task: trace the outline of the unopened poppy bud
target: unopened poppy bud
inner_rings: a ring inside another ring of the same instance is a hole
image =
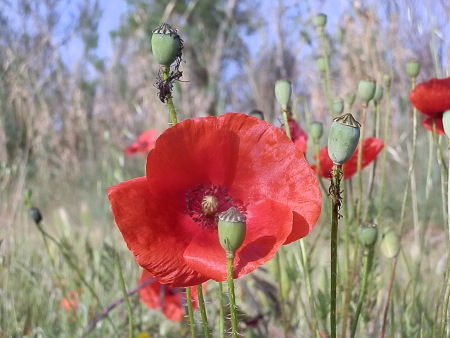
[[[264,121],[264,115],[262,111],[255,109],[256,110],[252,110],[249,114],[249,115],[259,119],[263,121]]]
[[[385,228],[382,234],[380,246],[380,250],[385,257],[388,258],[393,258],[397,256],[400,250],[400,244],[399,239],[397,235],[393,229],[388,227],[389,228]]]
[[[360,125],[350,113],[332,119],[334,120],[330,128],[328,140],[328,154],[333,163],[337,165],[341,165],[347,162],[353,155],[358,144],[360,135]]]
[[[378,234],[378,230],[376,225],[372,223],[367,223],[365,224],[360,226],[357,230],[357,236],[358,240],[362,246],[367,247],[373,247],[377,240]]]
[[[405,69],[408,76],[409,77],[412,79],[418,78],[417,77],[420,71],[420,62],[416,59],[411,59],[407,61],[405,65]]]
[[[443,124],[443,127],[446,135],[450,138],[450,110],[448,110],[444,112],[442,120]]]
[[[373,99],[376,103],[378,103],[382,100],[384,92],[383,88],[379,85],[377,85],[376,88],[375,93]]]
[[[312,122],[309,127],[309,135],[310,135],[312,139],[317,141],[322,137],[323,133],[323,124],[320,122]]]
[[[363,103],[363,105],[367,106],[368,102],[373,99],[376,89],[376,81],[370,78],[366,80],[364,80],[359,82],[358,87],[358,96]]]
[[[387,74],[384,74],[383,77],[383,83],[386,88],[390,88],[392,79],[391,80],[391,76]]]
[[[324,73],[326,72],[326,60],[325,58],[321,56],[316,59],[317,69],[318,67],[319,72]]]
[[[37,224],[38,224],[43,220],[42,215],[39,209],[35,207],[33,207],[28,210],[29,215],[33,221]]]
[[[333,102],[333,113],[336,115],[340,115],[343,113],[344,109],[344,100],[343,102],[342,98],[335,98]]]
[[[316,16],[314,22],[316,26],[316,27],[320,28],[324,28],[326,26],[327,20],[327,16],[325,14],[321,13],[317,15]]]
[[[275,92],[276,100],[283,110],[287,110],[290,100],[292,91],[291,84],[289,81],[285,80],[278,80],[275,85]]]
[[[218,217],[218,231],[219,241],[222,247],[226,252],[228,257],[234,257],[234,253],[239,249],[244,241],[246,233],[246,217],[238,211],[235,207],[232,207],[226,211],[219,214]]]
[[[177,30],[173,28],[167,23],[163,23],[160,27],[157,28],[152,31],[153,34],[151,40],[152,51],[155,58],[160,65],[168,67],[181,55],[181,51],[182,45],[180,37],[177,32]]]

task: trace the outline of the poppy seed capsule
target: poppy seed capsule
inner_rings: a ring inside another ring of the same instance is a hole
[[[386,88],[390,88],[391,84],[391,76],[387,74],[384,74],[383,77],[383,83]]]
[[[291,84],[289,81],[285,80],[278,80],[275,85],[275,92],[276,100],[283,110],[287,110],[287,108],[289,104],[292,92]]]
[[[393,258],[397,256],[400,250],[400,243],[397,235],[393,229],[388,227],[384,229],[381,239],[380,248],[380,250],[385,257],[388,258]]]
[[[219,214],[218,217],[218,231],[219,241],[222,247],[227,253],[227,257],[229,256],[233,257],[235,252],[239,249],[244,241],[246,233],[246,217],[240,213],[235,207],[232,207],[226,211]]]
[[[326,72],[326,59],[323,57],[318,57],[316,60],[317,67],[319,71],[319,72],[324,73]]]
[[[35,207],[33,207],[28,210],[29,215],[33,221],[37,224],[38,224],[43,220],[42,215],[39,209]]]
[[[344,109],[344,100],[343,102],[342,98],[336,98],[333,102],[333,113],[336,115],[341,115],[343,113]]]
[[[155,58],[160,65],[168,67],[181,55],[181,44],[180,37],[177,32],[177,30],[172,28],[169,24],[164,23],[159,27],[152,31],[153,34],[151,40],[152,51]]]
[[[383,88],[379,85],[377,85],[376,88],[375,93],[373,99],[376,103],[378,103],[382,100],[384,92]]]
[[[316,27],[320,28],[324,28],[326,26],[327,20],[327,16],[325,14],[321,13],[317,15],[316,16],[314,22],[316,26]]]
[[[412,79],[418,78],[417,77],[420,71],[420,62],[416,59],[410,59],[405,65],[405,69],[408,76],[409,77]]]
[[[351,109],[356,99],[356,97],[355,93],[351,92],[350,92],[346,94],[345,100],[346,104],[349,110]]]
[[[342,165],[350,160],[350,159],[354,153],[359,141],[360,135],[360,125],[350,113],[332,119],[334,120],[330,128],[328,140],[328,154],[330,158],[335,165]]]
[[[442,120],[443,124],[443,127],[446,135],[450,138],[450,110],[448,110],[444,112]]]
[[[378,234],[378,230],[376,225],[372,223],[366,223],[368,224],[362,225],[357,229],[357,236],[358,240],[362,246],[367,247],[373,247],[377,240]]]
[[[309,134],[313,140],[317,140],[317,141],[322,137],[323,133],[323,124],[320,122],[312,122],[309,127]]]
[[[376,83],[373,79],[369,79],[361,81],[358,84],[358,96],[365,106],[366,105],[367,105],[369,101],[373,99],[376,89]]]

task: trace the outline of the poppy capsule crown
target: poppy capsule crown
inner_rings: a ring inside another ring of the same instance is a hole
[[[333,163],[340,166],[350,160],[358,144],[360,135],[360,125],[350,113],[334,118],[330,129],[328,141],[328,154]]]

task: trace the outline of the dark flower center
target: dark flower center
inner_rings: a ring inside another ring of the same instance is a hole
[[[186,193],[186,212],[198,226],[206,230],[217,230],[217,215],[227,210],[232,207],[235,207],[241,213],[245,214],[245,209],[242,205],[237,203],[229,196],[225,187],[210,184],[208,185],[199,185]]]

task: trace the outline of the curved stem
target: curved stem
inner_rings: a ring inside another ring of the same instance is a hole
[[[227,278],[229,298],[232,329],[232,336],[233,338],[237,338],[238,336],[237,323],[238,323],[237,316],[234,285],[233,271],[234,259],[234,255],[230,256],[227,253]]]
[[[205,337],[209,338],[210,336],[206,311],[204,299],[202,289],[202,285],[197,285],[196,287],[198,295],[198,300],[202,321],[202,325],[204,337]]]
[[[177,124],[177,118],[176,113],[173,102],[171,92],[169,92],[168,94],[167,92],[165,99],[169,113],[170,121],[171,125],[174,126]],[[168,67],[164,67],[163,65],[162,70],[162,76],[165,83],[166,84],[169,80],[169,74],[170,68]]]
[[[196,338],[197,336],[195,325],[193,310],[191,294],[191,290],[190,287],[187,287],[186,290],[186,300],[188,309],[189,327],[190,325],[191,336],[192,338]]]
[[[288,331],[288,323],[286,315],[285,305],[285,301],[283,293],[283,285],[281,267],[280,252],[279,250],[276,254],[276,261],[275,259],[276,268],[278,283],[278,292],[279,294],[282,324],[284,332],[284,337],[287,337]]]

